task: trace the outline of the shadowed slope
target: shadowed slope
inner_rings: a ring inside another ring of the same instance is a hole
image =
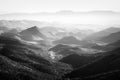
[[[105,53],[107,55],[103,57],[94,62],[93,62],[90,64],[75,70],[69,74],[67,75],[66,76],[70,78],[84,78],[88,77],[88,79],[92,79],[93,78],[93,80],[95,76],[95,79],[99,79],[99,77],[103,77],[103,78],[114,74],[114,71],[118,71],[119,74],[120,72],[119,73],[120,69],[120,56],[119,52],[120,54],[120,49],[118,49],[120,48],[116,49],[112,51]],[[113,73],[107,75],[108,72],[112,72],[113,70]],[[97,74],[101,74],[101,75],[102,76],[97,77]],[[104,75],[106,72],[106,76],[102,75],[103,73]],[[90,77],[91,76],[92,76],[94,77]],[[108,78],[109,80],[109,77]]]
[[[40,55],[44,53],[41,47],[36,47],[31,45],[31,46],[25,44],[13,38],[7,38],[9,37],[5,38],[3,36],[1,37],[0,38],[0,44],[4,44],[0,47],[2,47],[0,50],[0,79],[5,80],[27,80],[25,79],[32,80],[55,80],[59,78],[65,74],[66,73],[70,71],[71,69],[69,65],[62,63],[53,63],[50,59],[49,61]],[[4,42],[3,39],[3,37],[4,38]],[[39,50],[39,55],[38,53]]]

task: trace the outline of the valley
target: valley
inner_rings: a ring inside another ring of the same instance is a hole
[[[110,80],[114,79],[115,80],[119,79],[120,71],[120,28],[116,27],[112,27],[96,32],[95,32],[91,30],[83,30],[77,29],[71,30],[63,28],[52,26],[45,23],[40,22],[36,21],[13,21],[2,21],[1,19],[0,24],[0,79],[5,80],[27,80],[25,79],[32,80],[91,80],[89,79],[96,80]],[[17,24],[19,26],[23,26],[26,28],[16,28]],[[43,24],[45,24],[44,26],[43,28]],[[13,26],[15,27],[10,27]]]

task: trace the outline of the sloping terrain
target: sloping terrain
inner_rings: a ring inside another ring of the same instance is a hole
[[[27,29],[20,32],[19,34],[20,34],[22,39],[29,41],[36,41],[43,40],[45,37],[36,26],[34,26],[32,27]]]
[[[108,36],[101,38],[100,41],[108,43],[113,43],[119,40],[120,40],[120,30],[119,32],[113,33]]]
[[[57,45],[56,45],[48,50],[50,51],[59,52],[66,49],[69,49],[74,48],[68,45],[63,44],[59,44]]]
[[[1,27],[1,30],[6,31],[1,34],[0,39],[0,79],[3,80],[81,80],[91,80],[89,79],[96,80],[101,80],[105,79],[106,80],[110,80],[114,79],[115,80],[119,80],[120,78],[120,47],[120,41],[119,28],[109,28],[92,35],[91,36],[93,37],[89,37],[88,40],[80,40],[83,35],[80,31],[79,29],[78,32],[74,31],[74,30],[66,32],[65,30],[52,27],[39,28],[35,26],[32,27],[27,29],[26,29],[18,31],[18,29],[9,29]],[[20,24],[19,27],[24,22],[13,22],[7,21],[8,23],[7,27],[8,26],[16,25]],[[111,43],[106,45],[102,45],[98,43],[93,41],[93,42],[90,40],[95,40]],[[1,23],[4,27],[5,26],[4,21],[2,23],[0,20],[0,25]],[[50,43],[52,40],[54,44]],[[104,50],[101,53],[100,50]],[[54,57],[56,58],[52,58],[51,55]],[[33,25],[34,21],[32,24]]]
[[[88,55],[90,56],[84,55],[78,55],[77,53],[73,52],[70,53],[74,53],[61,59],[60,62],[62,62],[66,63],[70,65],[75,69],[83,66],[90,63],[91,62],[99,58],[101,56]]]
[[[27,45],[20,41],[13,38],[5,37],[1,36],[3,37],[0,37],[0,42],[1,46],[0,53],[0,79],[5,80],[27,80],[25,79],[30,80],[54,80],[58,79],[66,73],[70,71],[71,71],[71,67],[69,65],[62,63],[58,62],[56,63],[49,59],[47,59],[41,56],[40,54],[42,54],[44,50],[43,51],[41,47],[30,46],[32,45]],[[39,50],[39,54],[35,52],[38,52]]]
[[[66,36],[61,39],[53,41],[54,44],[62,44],[75,45],[80,45],[81,46],[90,44],[92,44],[87,41],[80,40],[78,39],[74,36]]]
[[[111,51],[115,49],[120,47],[120,40],[117,41],[113,43],[108,44],[104,46],[100,46],[96,45],[91,47],[92,48],[100,50],[109,51]]]
[[[90,54],[90,50],[89,53],[89,54],[84,51],[80,48],[78,47],[80,46],[74,46],[74,47],[69,45],[59,44],[55,46],[54,47],[49,49],[49,51],[51,51],[55,52],[55,55],[59,56],[59,55],[63,56],[59,59],[57,59],[61,62],[66,63],[70,65],[74,68],[77,68],[86,64],[88,64],[88,63],[93,61],[99,58],[101,56],[98,54]]]
[[[109,35],[112,33],[115,33],[120,31],[120,28],[112,27],[105,29],[101,31],[94,33],[85,38],[84,40],[92,40],[93,41],[100,40],[100,39]]]
[[[49,40],[53,40],[60,39],[62,37],[66,36],[67,32],[64,32],[66,31],[62,28],[60,28],[52,26],[46,26],[41,28],[40,29],[41,33],[45,35]]]
[[[117,80],[120,78],[120,77],[118,77],[120,74],[119,75],[120,71],[120,56],[119,52],[120,54],[120,49],[118,49],[120,48],[116,49],[112,51],[106,52],[104,57],[101,58],[83,67],[79,68],[75,70],[69,74],[66,75],[66,77],[68,77],[72,79],[73,78],[83,78],[83,80],[84,80],[85,77],[87,79],[85,80],[89,79],[87,80],[91,79],[96,80],[96,79],[100,80],[99,79],[101,76],[104,80],[105,77],[108,77],[108,79],[106,78],[108,80],[109,80],[112,75],[113,77],[114,78],[111,78],[116,80],[117,77]],[[116,78],[115,79],[115,74],[116,74]]]
[[[81,42],[81,41],[77,39],[73,36],[67,36],[65,37],[64,37],[61,39],[55,41],[52,43],[59,44],[61,43],[62,44],[78,44],[78,46]]]

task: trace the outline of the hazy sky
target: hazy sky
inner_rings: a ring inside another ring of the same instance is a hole
[[[54,12],[62,10],[66,10],[81,11],[86,11],[101,10],[105,10],[120,11],[120,0],[0,0],[0,12]]]
[[[22,19],[29,20],[34,20],[50,22],[56,23],[55,22],[59,23],[72,24],[91,24],[114,25],[114,24],[116,25],[120,24],[120,13],[117,14],[116,12],[120,12],[120,0],[0,0],[0,14],[7,13],[14,13],[18,12],[25,13],[46,12],[50,12],[65,11],[73,11],[77,13],[78,12],[98,11],[105,12],[104,14],[97,14],[99,15],[93,14],[89,14],[80,15],[82,14],[76,15],[59,15],[52,13],[55,15],[48,14],[50,15],[33,15],[33,14],[29,16],[30,15],[14,15],[0,15],[0,19],[14,20],[24,20]],[[116,11],[115,13],[111,13],[111,11]]]

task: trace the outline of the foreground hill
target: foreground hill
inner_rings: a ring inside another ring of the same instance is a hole
[[[49,49],[49,51],[53,51],[55,54],[53,55],[56,55],[57,60],[59,60],[61,62],[66,63],[70,65],[74,68],[78,68],[79,67],[87,64],[99,58],[100,56],[101,58],[101,54],[91,54],[95,51],[87,51],[89,52],[88,54],[86,50],[85,50],[78,46],[73,46],[61,44],[59,44],[55,46],[54,47]],[[60,55],[60,59],[59,57]]]
[[[71,53],[74,53],[61,59],[60,61],[66,63],[70,65],[73,65],[71,66],[75,69],[83,66],[90,63],[91,62],[99,58],[101,56],[89,55],[80,55],[74,52]]]
[[[47,58],[40,56],[42,55],[39,55],[44,53],[44,50],[40,47],[24,44],[24,43],[16,39],[2,36],[1,38],[0,36],[0,47],[1,45],[0,52],[0,79],[5,80],[27,80],[25,79],[32,80],[55,80],[59,78],[63,75],[71,70],[71,67],[68,65],[63,63],[57,62],[58,63],[52,62],[52,61],[49,57]]]
[[[85,66],[77,69],[70,73],[71,74],[66,75],[66,77],[73,78],[77,78],[81,79],[80,78],[86,79],[90,80],[88,79],[97,80],[95,79],[102,80],[112,80],[112,79],[116,80],[120,79],[119,74],[120,76],[120,56],[119,52],[120,54],[120,50],[119,48],[112,51],[108,51],[110,52],[105,53],[105,56]],[[115,76],[116,73],[116,78]]]

